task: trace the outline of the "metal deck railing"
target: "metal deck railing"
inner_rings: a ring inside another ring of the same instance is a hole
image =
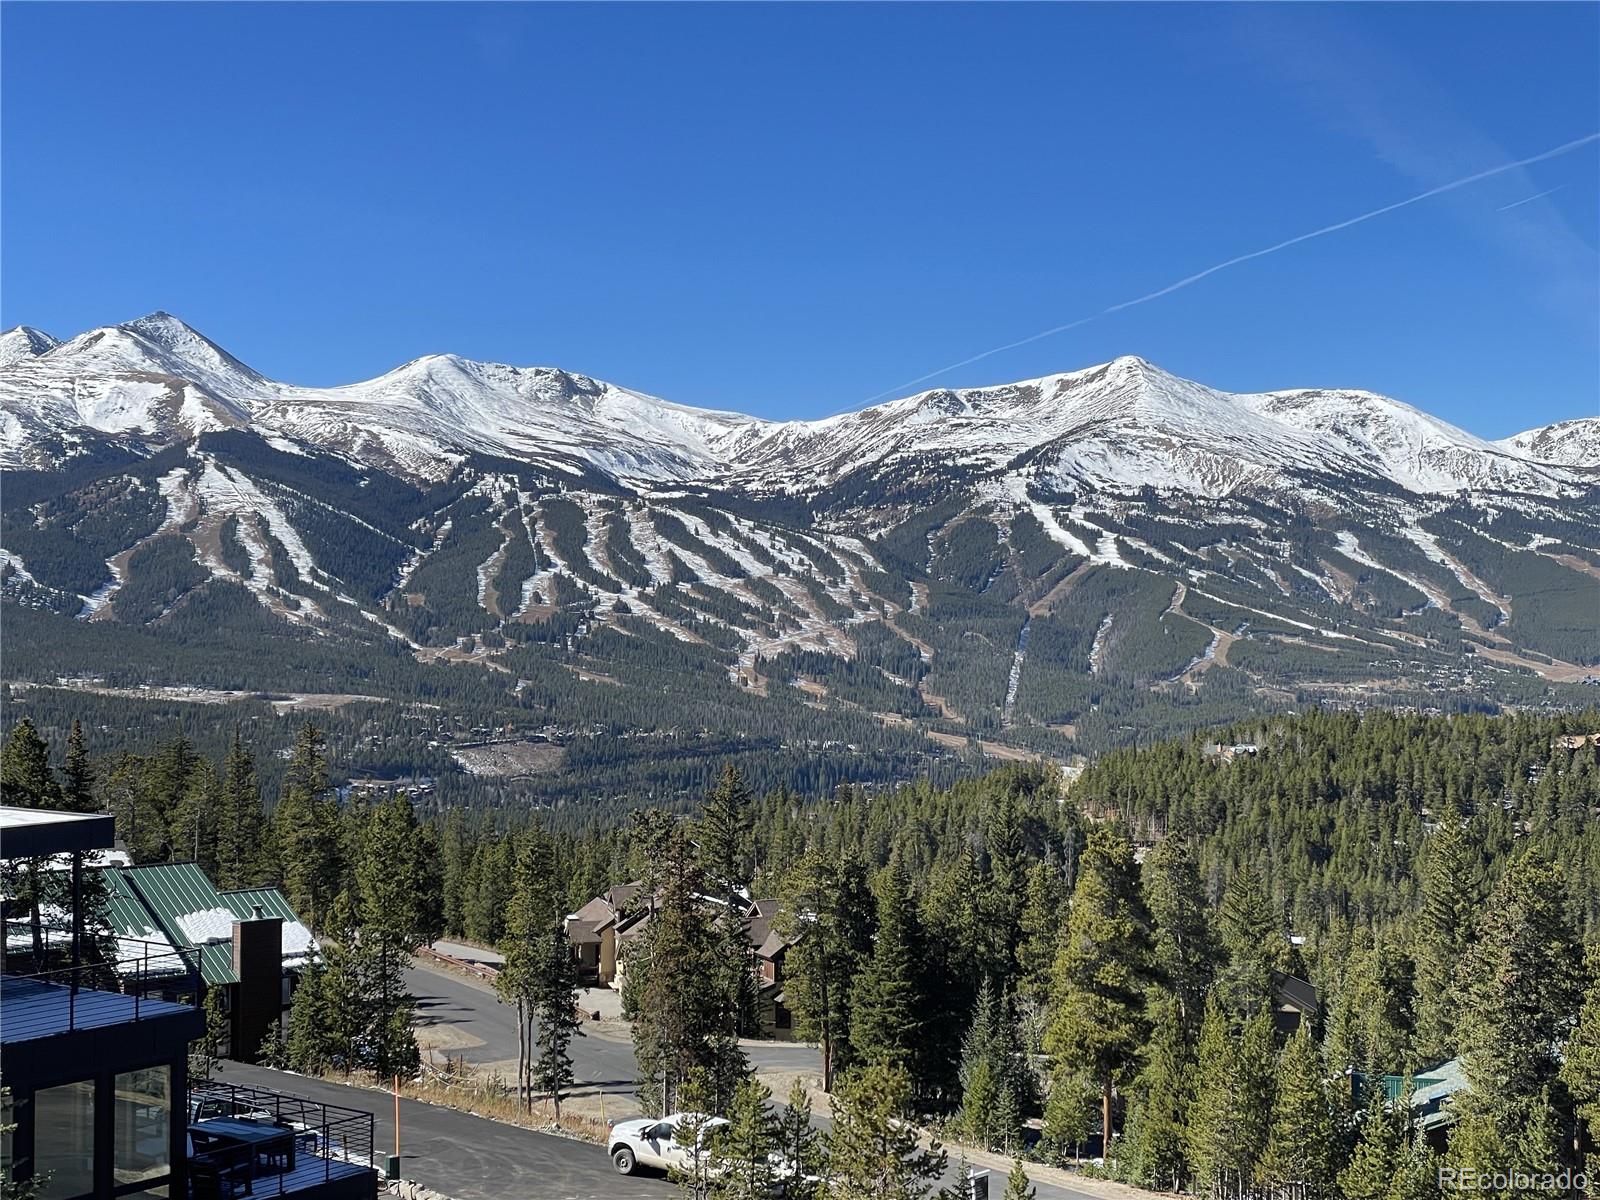
[[[7,948],[0,960],[0,1042],[17,1042],[79,1029],[98,1028],[170,1014],[197,1003],[202,991],[198,952],[169,945],[119,938],[110,957],[92,956],[76,964],[64,959],[61,945],[44,941],[37,952],[30,941],[21,949],[15,939],[15,923],[7,923]]]
[[[286,1158],[278,1157],[275,1166],[252,1164],[252,1195],[289,1195],[317,1184],[375,1169],[375,1119],[372,1113],[273,1091],[269,1089],[214,1080],[200,1080],[189,1083],[189,1111],[191,1124],[203,1124],[207,1119],[226,1118],[252,1120],[294,1130],[296,1152],[292,1169]]]

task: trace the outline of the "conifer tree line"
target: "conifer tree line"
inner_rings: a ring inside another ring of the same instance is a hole
[[[1107,1170],[1137,1184],[1212,1196],[1405,1197],[1435,1195],[1441,1167],[1552,1175],[1585,1165],[1600,1118],[1600,744],[1574,736],[1600,729],[1600,717],[1360,715],[1312,712],[1104,756],[1070,785],[1047,766],[1013,766],[951,786],[755,797],[728,771],[696,817],[646,811],[627,822],[556,833],[510,814],[454,814],[397,835],[438,882],[413,929],[472,938],[539,962],[541,931],[609,885],[636,881],[649,918],[628,952],[624,1001],[633,1019],[642,1101],[655,1112],[685,1108],[685,1096],[727,1115],[750,1101],[739,1037],[750,1032],[748,940],[728,901],[744,894],[778,898],[777,929],[789,940],[783,988],[799,1035],[819,1044],[819,1072],[841,1106],[868,1080],[962,1141],[1057,1164],[1104,1155]],[[307,745],[263,829],[282,886],[321,925],[362,925],[359,856],[378,807],[337,803]],[[189,819],[170,788],[129,797],[107,789],[117,763],[92,760],[91,804],[138,803],[149,853],[180,857]],[[1406,1094],[1445,1059],[1460,1059],[1467,1081],[1444,1132],[1420,1129]],[[527,1047],[526,1094],[562,1092],[571,1066],[534,1039]],[[1295,1030],[1275,1014],[1284,978],[1311,983],[1320,1003]],[[8,801],[43,757],[13,730],[2,775]],[[149,755],[169,769],[182,758],[164,744]],[[540,989],[528,982],[519,1000],[533,1013]],[[1215,743],[1255,747],[1225,757]]]

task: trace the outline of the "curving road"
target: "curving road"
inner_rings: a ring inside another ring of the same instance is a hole
[[[508,1079],[514,1077],[519,1046],[515,1008],[498,1001],[491,984],[419,961],[407,973],[407,984],[417,1001],[418,1038],[434,1048],[430,1056],[437,1065],[445,1055],[498,1071]],[[632,1100],[637,1078],[631,1036],[626,1025],[613,1021],[585,1023],[583,1037],[574,1040],[570,1048],[580,1092],[595,1091]],[[821,1072],[818,1049],[805,1043],[746,1041],[743,1047],[756,1070]]]
[[[418,1103],[423,1139],[412,1159],[412,1134],[405,1133],[406,1173],[458,1200],[477,1200],[481,1196],[536,1196],[553,1200],[592,1200],[639,1195],[677,1195],[677,1190],[659,1179],[624,1179],[612,1173],[602,1148]],[[491,984],[418,961],[408,973],[408,985],[417,1000],[417,1027],[422,1040],[456,1044],[433,1052],[436,1061],[446,1053],[476,1065],[499,1067],[508,1079],[514,1075],[518,1043],[515,1010],[497,1000]],[[570,1048],[581,1093],[594,1089],[617,1098],[614,1119],[635,1114],[636,1069],[628,1026],[613,1021],[588,1023]],[[821,1074],[817,1047],[801,1043],[746,1041],[744,1047],[753,1067],[762,1071],[798,1071]],[[1036,1182],[1038,1200],[1106,1200],[1105,1194]],[[357,1098],[319,1097],[354,1107],[383,1109],[389,1101],[369,1091],[345,1088]],[[379,1145],[392,1145],[392,1120],[379,1111]],[[1003,1195],[1007,1173],[994,1169],[990,1186],[991,1200]],[[340,1087],[294,1076],[281,1077],[309,1087]],[[435,1114],[481,1122],[469,1129]],[[952,1150],[945,1182],[952,1182],[958,1151]],[[414,1123],[402,1102],[402,1122],[408,1130]],[[231,1066],[228,1073],[258,1070]],[[829,1123],[819,1116],[816,1123],[825,1129]],[[1137,1195],[1130,1189],[1120,1189],[1120,1195]],[[525,1155],[514,1164],[507,1156]],[[435,1165],[445,1174],[429,1174]]]

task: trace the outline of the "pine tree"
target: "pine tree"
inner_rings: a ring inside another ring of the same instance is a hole
[[[1026,895],[1020,918],[1020,936],[1015,947],[1019,994],[1041,1008],[1049,1003],[1050,980],[1063,916],[1068,900],[1061,871],[1051,863],[1041,861],[1033,865],[1027,874]]]
[[[1420,907],[1415,919],[1413,950],[1417,998],[1417,1050],[1422,1062],[1431,1062],[1450,1057],[1454,1050],[1456,1015],[1459,1005],[1456,986],[1457,972],[1469,945],[1476,907],[1467,840],[1459,809],[1451,803],[1440,812],[1438,829],[1425,844]]]
[[[962,1090],[961,1126],[969,1139],[986,1150],[991,1144],[991,1131],[995,1116],[995,1106],[1002,1080],[992,1056],[997,1038],[998,1017],[993,989],[989,979],[984,979],[971,1024],[963,1041],[958,1077]]]
[[[1144,892],[1153,925],[1153,967],[1177,1002],[1177,1017],[1185,1039],[1196,1038],[1204,1014],[1205,1000],[1223,952],[1204,902],[1200,878],[1190,854],[1180,839],[1170,836],[1159,843],[1148,856],[1143,867]]]
[[[753,1075],[739,1081],[726,1115],[730,1125],[720,1130],[712,1145],[709,1196],[714,1200],[770,1200],[778,1183],[778,1174],[772,1158],[778,1149],[778,1128],[770,1107],[771,1093]]]
[[[679,1185],[680,1194],[687,1200],[708,1200],[714,1179],[712,1156],[712,1128],[709,1123],[713,1105],[704,1067],[694,1065],[686,1074],[678,1088],[677,1103],[683,1114],[672,1129],[672,1142],[682,1149],[679,1158],[669,1167],[668,1178]]]
[[[717,1089],[711,1097],[713,1107],[724,1107],[731,1097],[731,1088],[746,1067],[736,1041],[729,1041],[720,1023],[723,1007],[715,969],[718,956],[715,931],[699,900],[703,881],[685,830],[676,824],[667,829],[659,863],[659,891],[643,934],[630,949],[627,971],[637,987],[637,1008],[632,1031],[640,1082],[639,1098],[648,1113],[664,1113],[684,1105],[673,1103],[680,1086],[697,1067],[704,1086]]]
[[[0,752],[0,803],[16,807],[56,809],[62,807],[62,794],[48,763],[48,746],[30,719],[24,716],[13,728]],[[45,871],[43,859],[5,860],[0,870],[0,886],[18,908],[27,910],[35,970],[43,969],[46,944],[42,912],[60,902],[55,885],[60,883],[59,873]]]
[[[748,857],[750,793],[736,767],[729,763],[724,766],[717,785],[703,806],[696,830],[700,867],[709,894],[724,898],[747,888],[750,880]]]
[[[519,1040],[517,1095],[525,1110],[532,1111],[534,1088],[532,1080],[534,1000],[543,963],[543,934],[555,918],[556,905],[553,894],[554,864],[549,843],[539,831],[533,831],[517,849],[510,900],[507,908],[505,937],[500,942],[505,961],[494,979],[495,989],[501,1001],[513,1004],[517,1009]]]
[[[919,1050],[925,1003],[920,988],[922,937],[905,872],[895,861],[879,877],[877,896],[877,930],[870,955],[855,980],[851,992],[851,1046],[856,1059],[863,1062],[887,1061],[910,1071]]]
[[[1144,1063],[1136,1079],[1133,1091],[1137,1098],[1136,1112],[1130,1124],[1128,1156],[1130,1177],[1141,1186],[1162,1191],[1179,1191],[1188,1177],[1188,1161],[1184,1142],[1193,1096],[1193,1064],[1184,1040],[1178,999],[1165,997],[1153,1004],[1154,1030],[1144,1052]]]
[[[1052,1080],[1045,1108],[1040,1147],[1049,1160],[1058,1164],[1070,1157],[1077,1159],[1083,1141],[1087,1141],[1100,1119],[1100,1094],[1097,1082],[1070,1070],[1059,1070]]]
[[[996,1121],[996,1107],[1001,1084],[997,1078],[993,1063],[986,1055],[969,1065],[964,1064],[964,1075],[961,1110],[959,1115],[960,1127],[966,1138],[975,1145],[987,1151],[994,1143],[993,1128]]]
[[[1262,1183],[1279,1188],[1297,1185],[1296,1194],[1314,1200],[1330,1195],[1333,1187],[1335,1143],[1334,1117],[1324,1082],[1322,1062],[1304,1024],[1292,1035],[1279,1058],[1270,1132],[1257,1174]]]
[[[217,851],[221,802],[221,783],[213,764],[204,759],[198,759],[171,813],[169,841],[175,857],[195,862],[209,878],[216,879],[218,864]]]
[[[824,1194],[827,1200],[919,1200],[929,1194],[932,1182],[944,1172],[948,1158],[935,1142],[929,1150],[920,1149],[915,1125],[910,1122],[911,1079],[904,1068],[880,1058],[843,1079],[835,1097],[833,1126],[827,1135],[830,1170]]]
[[[1220,914],[1221,941],[1228,954],[1228,962],[1217,982],[1226,1007],[1235,1018],[1248,1018],[1270,1007],[1272,981],[1271,975],[1280,945],[1284,942],[1281,924],[1274,913],[1261,877],[1254,867],[1246,864],[1235,873],[1224,893]]]
[[[311,1075],[333,1070],[351,1072],[362,1066],[362,1041],[368,1022],[359,964],[352,950],[355,934],[355,913],[348,894],[341,894],[333,905],[321,938],[318,959],[303,971],[291,1005],[286,1054],[292,1069]]]
[[[1397,1154],[1395,1172],[1383,1200],[1436,1200],[1441,1195],[1439,1174],[1440,1170],[1440,1158],[1429,1146],[1423,1131],[1415,1129],[1405,1138]],[[1409,1096],[1405,1104],[1409,1109]]]
[[[1384,1200],[1401,1165],[1402,1140],[1396,1117],[1389,1112],[1382,1088],[1375,1090],[1361,1120],[1357,1142],[1350,1161],[1337,1177],[1338,1188],[1348,1200]]]
[[[1524,1104],[1524,1112],[1511,1148],[1514,1166],[1529,1179],[1561,1175],[1571,1164],[1572,1137],[1570,1129],[1558,1107],[1551,1089],[1546,1089],[1541,1095]],[[1525,1191],[1528,1196],[1548,1195],[1549,1189],[1536,1184]]]
[[[821,1178],[826,1166],[823,1160],[825,1149],[819,1133],[812,1124],[812,1104],[809,1094],[800,1078],[792,1083],[784,1105],[776,1115],[774,1133],[777,1151],[785,1163],[790,1179],[802,1181],[812,1177]]]
[[[49,765],[49,748],[30,718],[23,717],[13,727],[0,754],[0,803],[13,807],[59,809],[63,803],[62,791]]]
[[[774,927],[793,943],[785,956],[785,991],[797,1035],[820,1042],[823,1064],[823,1089],[831,1092],[836,1072],[851,1065],[851,994],[866,948],[871,945],[873,900],[859,858],[827,856],[814,849],[806,853],[789,874]]]
[[[367,1064],[381,1078],[416,1070],[419,1054],[411,1025],[415,1002],[405,985],[405,973],[415,946],[436,936],[428,894],[439,885],[436,872],[424,853],[426,844],[408,795],[396,792],[372,809],[359,836],[355,865],[358,925],[352,950],[362,966],[360,978],[367,1024]]]
[[[1002,1075],[995,1101],[994,1113],[990,1131],[990,1146],[1006,1154],[1014,1153],[1022,1144],[1024,1136],[1024,1099],[1020,1084],[1013,1074]]]
[[[1578,943],[1568,915],[1568,896],[1564,874],[1555,864],[1531,852],[1512,862],[1490,898],[1459,977],[1464,1002],[1457,1027],[1471,1092],[1457,1101],[1467,1146],[1515,1149],[1559,1072],[1565,1039],[1578,1018],[1584,983]]]
[[[265,865],[264,823],[253,755],[244,746],[239,728],[236,724],[223,765],[221,785],[221,809],[217,834],[217,884],[223,888],[239,888],[259,883],[273,871]]]
[[[536,1049],[531,1075],[533,1085],[552,1100],[556,1119],[560,1119],[562,1100],[575,1081],[573,1065],[569,1050],[572,1039],[583,1034],[577,1008],[579,984],[578,967],[561,920],[558,916],[547,923],[542,940],[542,954],[537,962],[531,1008],[537,1020]]]
[[[1012,1162],[1005,1191],[1002,1200],[1036,1200],[1037,1192],[1031,1185],[1020,1158],[1016,1158]]]
[[[1056,1006],[1045,1039],[1045,1047],[1059,1063],[1075,1064],[1094,1076],[1101,1085],[1106,1160],[1111,1161],[1113,1088],[1128,1075],[1147,1030],[1144,989],[1152,978],[1150,923],[1140,892],[1131,844],[1122,835],[1102,826],[1091,833],[1080,864],[1064,937],[1055,962],[1052,990]]]
[[[279,875],[291,906],[315,930],[327,919],[344,871],[337,808],[330,797],[325,758],[325,737],[320,729],[308,721],[299,731],[280,800],[272,815],[273,838],[280,855]]]
[[[757,994],[749,932],[748,891],[750,880],[747,851],[751,797],[737,768],[727,763],[717,785],[703,807],[697,827],[699,862],[708,894],[717,897],[724,909],[718,924],[717,979],[724,1011],[721,1019],[732,1037],[751,1035],[757,1027]]]
[[[1335,1061],[1374,1076],[1398,1073],[1413,1066],[1415,1057],[1411,1050],[1415,1027],[1415,989],[1412,976],[1413,961],[1398,950],[1384,933],[1370,939],[1362,930],[1347,958],[1332,1005],[1330,1048]]]
[[[1565,1056],[1560,1075],[1572,1099],[1576,1115],[1586,1128],[1591,1145],[1600,1145],[1600,942],[1590,947],[1586,963],[1588,982],[1576,1025],[1565,1047]],[[1594,1179],[1600,1179],[1600,1153],[1590,1155],[1585,1170]]]
[[[63,807],[69,811],[82,812],[91,812],[97,809],[94,794],[94,771],[88,755],[86,741],[81,723],[78,719],[74,719],[71,725],[63,767],[61,789]]]
[[[1214,1195],[1244,1186],[1253,1176],[1267,1141],[1271,1120],[1273,1072],[1273,1035],[1270,1015],[1264,1012],[1251,1020],[1240,1039],[1232,1037],[1226,1017],[1214,993],[1208,1002],[1197,1051],[1198,1080],[1187,1132],[1188,1156],[1195,1175],[1197,1191]]]

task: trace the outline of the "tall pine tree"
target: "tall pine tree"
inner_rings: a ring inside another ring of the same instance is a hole
[[[1118,831],[1103,826],[1092,831],[1079,864],[1079,873],[1053,975],[1054,1010],[1044,1043],[1058,1064],[1072,1064],[1091,1074],[1100,1083],[1106,1159],[1111,1159],[1113,1090],[1131,1071],[1147,1031],[1145,990],[1152,978],[1152,951],[1149,916],[1142,897],[1130,842]]]

